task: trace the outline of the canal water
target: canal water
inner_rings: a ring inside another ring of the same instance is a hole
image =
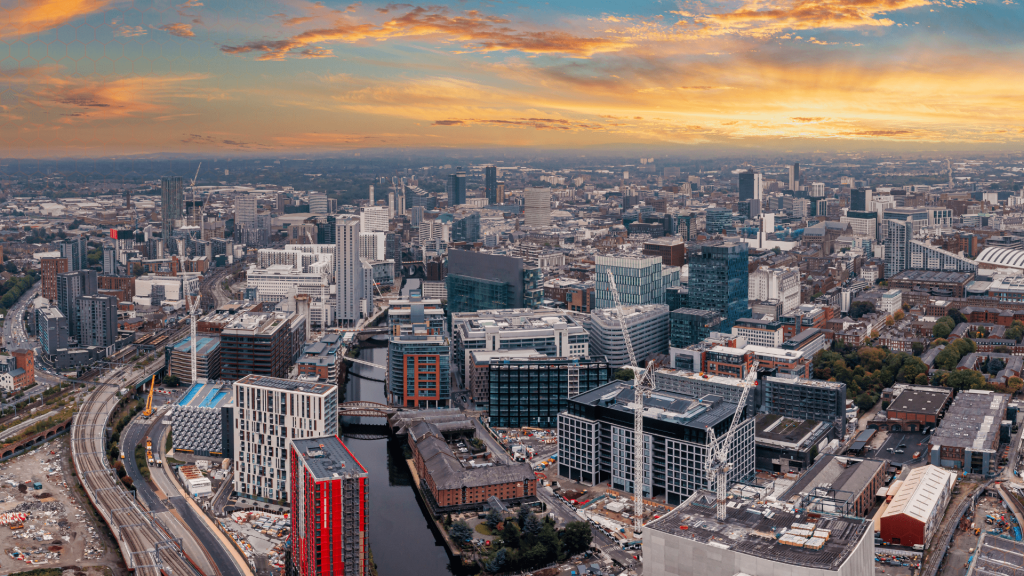
[[[379,576],[446,576],[452,574],[450,559],[412,485],[412,478],[404,461],[402,442],[387,439],[381,418],[343,418],[343,440],[369,473],[369,523],[370,543]],[[385,403],[384,371],[355,363],[350,369],[346,392],[346,401],[362,400]],[[360,359],[380,365],[387,365],[387,347],[374,348],[363,347],[360,352]],[[408,289],[418,287],[420,281],[410,279],[402,292],[407,296]]]

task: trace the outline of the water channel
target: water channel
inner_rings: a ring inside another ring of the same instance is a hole
[[[404,459],[402,442],[385,438],[381,418],[344,418],[343,423],[343,440],[369,473],[369,523],[370,543],[379,576],[402,576],[412,574],[419,576],[446,576],[452,574],[450,559],[412,485],[412,478]],[[384,371],[364,365],[352,365],[346,387],[346,401],[363,400],[385,403]],[[362,347],[359,358],[379,365],[387,365],[387,347],[374,348]],[[419,280],[409,279],[402,291],[403,295],[408,296],[408,289],[419,287]]]

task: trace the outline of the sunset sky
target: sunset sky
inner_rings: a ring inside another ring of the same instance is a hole
[[[467,1],[438,5],[245,0],[129,1],[103,0],[0,0],[0,156],[89,156],[162,153],[298,152],[405,147],[429,148],[648,146],[828,150],[903,144],[909,151],[953,147],[1020,151],[1024,135],[1024,0],[783,0],[611,2],[607,0],[540,2]]]

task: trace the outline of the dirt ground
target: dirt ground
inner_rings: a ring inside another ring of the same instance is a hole
[[[961,576],[965,570],[965,565],[972,553],[972,549],[977,547],[980,536],[975,534],[970,530],[958,530],[956,533],[945,563],[939,573],[943,576]],[[1000,498],[986,495],[979,498],[978,503],[975,509],[974,522],[977,528],[980,528],[981,533],[994,529],[994,525],[985,524],[986,515],[992,515],[997,518],[1001,515],[1007,513]]]
[[[104,534],[105,528],[87,511],[88,501],[69,491],[65,478],[72,480],[67,436],[45,444],[35,450],[0,464],[0,519],[6,513],[28,513],[21,529],[13,530],[6,526],[0,526],[0,575],[41,568],[78,567],[80,572],[95,566],[94,574],[114,574],[109,567],[123,565],[118,549]],[[34,481],[42,485],[41,489],[33,489]]]

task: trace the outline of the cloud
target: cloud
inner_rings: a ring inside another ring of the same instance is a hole
[[[307,48],[299,52],[299,57],[309,59],[322,58],[335,57],[333,50],[317,47],[315,48]]]
[[[460,51],[481,53],[505,51],[517,51],[532,55],[545,54],[558,54],[573,57],[589,57],[598,53],[618,51],[635,44],[628,40],[581,36],[559,30],[528,31],[514,29],[508,19],[483,14],[475,10],[454,14],[444,7],[412,7],[405,13],[380,23],[343,20],[328,28],[312,29],[283,40],[259,40],[232,46],[224,46],[220,49],[227,54],[258,53],[257,60],[280,60],[292,55],[313,44],[338,43],[354,43],[367,40],[379,41],[402,38],[436,37],[447,43],[459,44]]]
[[[67,23],[106,9],[113,4],[113,0],[19,0],[13,3],[3,2],[0,6],[0,38],[12,38],[32,34],[59,27]]]
[[[177,37],[188,38],[194,37],[195,34],[192,30],[191,24],[181,23],[172,23],[161,26],[155,29],[167,32],[172,35]]]
[[[458,126],[481,125],[508,127],[533,128],[539,130],[563,130],[568,131],[591,130],[599,130],[604,127],[598,123],[587,123],[557,118],[514,118],[512,119],[475,119],[453,120],[440,120],[433,122],[434,126]]]
[[[887,17],[889,13],[932,5],[934,0],[746,0],[739,8],[729,12],[716,13],[692,14],[694,24],[707,30],[722,33],[732,32],[757,36],[765,36],[788,30],[833,29],[850,29],[868,27],[892,27],[896,22]]]
[[[117,29],[116,35],[120,37],[133,37],[142,36],[147,34],[147,30],[140,26],[135,26],[123,25]]]

